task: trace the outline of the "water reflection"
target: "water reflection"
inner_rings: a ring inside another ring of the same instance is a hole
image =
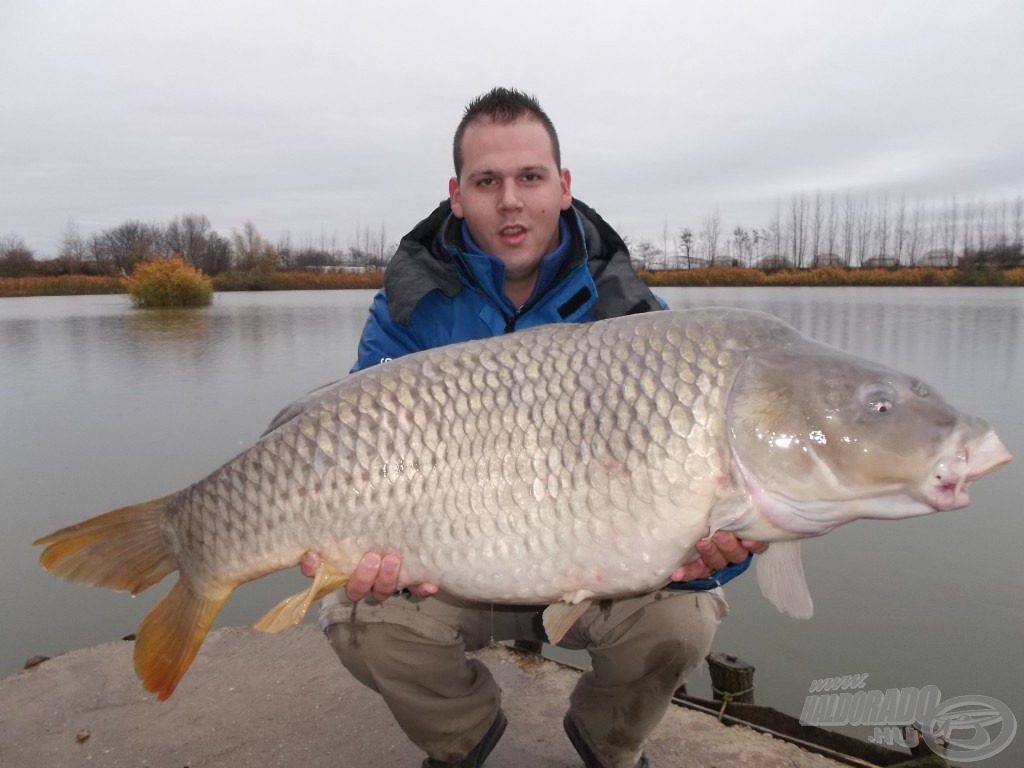
[[[157,309],[141,309],[131,312],[128,316],[128,326],[133,334],[159,344],[169,343],[192,344],[199,346],[212,327],[214,320],[213,310],[208,307],[183,309],[179,308]]]
[[[735,306],[764,311],[782,318],[810,337],[830,343],[842,349],[917,374],[937,385],[944,394],[968,390],[995,377],[1003,385],[1024,380],[1022,369],[1024,328],[1024,294],[1018,289],[946,289],[794,288],[714,289],[680,288],[659,291],[672,307]],[[953,381],[955,387],[943,386],[943,381]]]

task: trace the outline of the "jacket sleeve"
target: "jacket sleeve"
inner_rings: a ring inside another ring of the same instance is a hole
[[[666,588],[671,590],[690,591],[706,591],[721,586],[746,571],[754,558],[751,553],[743,562],[736,564],[731,563],[716,572],[713,576],[703,579],[684,582],[670,582]]]

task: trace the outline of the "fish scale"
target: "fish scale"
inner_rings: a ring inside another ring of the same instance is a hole
[[[746,538],[776,542],[759,559],[758,578],[766,595],[782,610],[806,617],[811,605],[800,567],[798,541],[859,517],[905,517],[965,505],[969,482],[1010,459],[988,424],[954,410],[917,381],[804,338],[783,322],[762,313],[714,309],[644,314],[587,324],[549,326],[412,354],[354,374],[308,395],[282,411],[257,443],[206,478],[176,494],[109,513],[42,538],[41,565],[64,578],[138,592],[178,569],[179,581],[141,623],[136,644],[136,669],[147,689],[168,697],[191,662],[221,605],[239,584],[296,564],[308,550],[321,553],[324,564],[309,590],[279,604],[256,627],[275,631],[299,620],[312,600],[342,586],[368,550],[395,551],[402,557],[401,584],[429,582],[464,598],[507,603],[550,603],[544,625],[555,642],[591,597],[627,595],[662,587],[679,565],[694,557],[697,539],[721,528]],[[901,407],[878,412],[872,399],[877,391]]]

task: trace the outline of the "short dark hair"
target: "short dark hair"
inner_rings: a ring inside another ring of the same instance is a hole
[[[456,130],[453,143],[453,156],[456,178],[460,177],[463,158],[461,144],[467,125],[476,120],[486,119],[492,122],[505,125],[515,122],[524,117],[531,117],[539,121],[547,132],[551,140],[557,169],[561,169],[560,147],[556,131],[552,122],[543,110],[535,97],[515,89],[496,87],[490,91],[476,98],[468,104],[461,121]]]

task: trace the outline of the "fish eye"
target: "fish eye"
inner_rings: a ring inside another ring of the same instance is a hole
[[[897,395],[895,389],[887,383],[875,383],[865,388],[863,395],[863,402],[865,406],[869,411],[880,414],[887,413],[893,410],[897,402]]]
[[[914,380],[911,386],[911,391],[916,395],[923,398],[928,397],[930,393],[928,388],[921,380]]]

